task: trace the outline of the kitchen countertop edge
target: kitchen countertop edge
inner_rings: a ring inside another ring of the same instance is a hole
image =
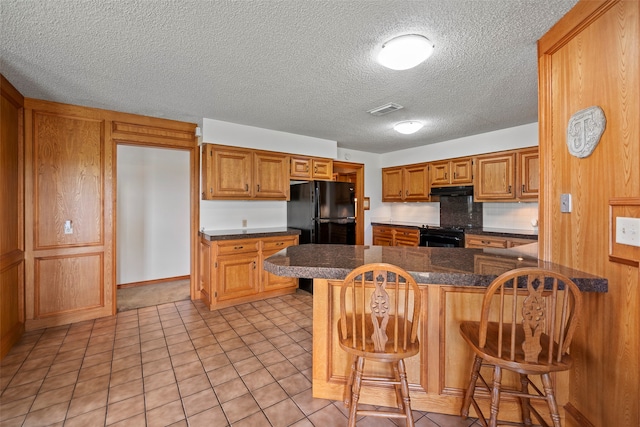
[[[527,239],[534,240],[538,240],[538,230],[507,229],[484,227],[482,228],[469,228],[465,229],[465,234],[506,237]],[[371,226],[385,226],[403,228],[419,229],[422,225],[421,224],[406,222],[371,222]],[[430,224],[423,224],[428,225]]]
[[[250,238],[273,237],[283,236],[300,235],[301,230],[283,227],[273,227],[275,228],[243,229],[217,230],[205,230],[200,232],[200,236],[210,241],[231,240],[245,239]]]

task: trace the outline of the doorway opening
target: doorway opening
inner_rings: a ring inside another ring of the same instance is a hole
[[[190,188],[190,153],[186,150],[118,144],[117,149],[117,236],[116,259],[117,311],[121,311],[182,300],[189,299],[191,295]]]

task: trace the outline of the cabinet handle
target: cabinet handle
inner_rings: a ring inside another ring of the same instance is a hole
[[[317,173],[318,171],[318,169],[316,165],[314,168],[314,173]]]
[[[512,190],[512,186],[510,184],[508,187],[508,191],[510,194]]]
[[[453,177],[455,180],[457,178],[457,174],[458,173],[454,172]]]
[[[306,168],[306,172],[309,172],[309,166],[307,163]]]
[[[522,184],[522,190],[521,190],[523,194],[525,191],[525,184]]]
[[[280,242],[276,243],[276,246],[280,246],[284,245],[284,242]]]
[[[447,178],[448,173],[446,172],[445,171],[444,178],[445,180],[449,178]]]
[[[482,243],[486,245],[490,244],[491,242],[490,241],[486,241],[482,240]]]
[[[409,192],[410,191],[406,190],[406,196],[409,196]]]
[[[260,192],[260,184],[257,184],[257,192]]]
[[[234,249],[237,250],[239,249],[243,249],[243,246],[235,246]]]
[[[253,268],[256,269],[256,263],[254,260],[253,264]]]
[[[399,196],[402,196],[402,193],[400,189],[399,194]]]

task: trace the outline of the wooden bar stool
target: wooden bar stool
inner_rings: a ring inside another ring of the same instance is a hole
[[[545,427],[550,426],[541,415],[531,404],[531,399],[545,400],[548,406],[553,426],[560,427],[561,423],[550,374],[570,369],[572,361],[568,351],[581,311],[582,299],[579,289],[570,279],[560,274],[537,268],[523,268],[506,272],[495,279],[486,290],[483,301],[480,322],[466,321],[460,324],[461,335],[471,347],[475,354],[471,376],[460,414],[467,418],[471,403],[484,426],[496,427],[501,396],[506,394],[518,397],[521,406],[522,424],[532,426],[531,413]],[[476,387],[485,389],[491,395],[490,414],[488,424],[476,400]],[[501,386],[503,369],[518,373],[520,378],[520,388],[515,390]],[[494,368],[492,385],[482,377],[480,370],[483,365]],[[543,386],[541,390],[529,379],[529,375],[540,375]],[[522,425],[518,423],[501,422],[501,424]]]
[[[352,355],[352,364],[345,393],[344,404],[350,410],[348,427],[355,427],[357,415],[393,418],[406,418],[406,426],[414,426],[410,403],[409,390],[406,374],[404,359],[419,353],[419,343],[417,337],[421,301],[419,289],[414,279],[405,270],[389,264],[377,263],[362,266],[352,271],[345,279],[341,288],[340,299],[340,318],[338,322],[339,339],[341,348]],[[370,411],[358,409],[358,402],[362,385],[394,386],[397,402],[397,410]],[[383,362],[390,364],[392,373],[389,377],[364,376],[365,361]]]

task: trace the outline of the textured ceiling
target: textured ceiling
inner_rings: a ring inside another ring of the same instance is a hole
[[[578,0],[245,0],[230,1],[190,0],[0,0],[0,72],[28,97],[200,123],[203,117],[333,140],[345,148],[380,153],[404,149],[537,121],[537,72],[536,41]],[[387,70],[374,61],[374,51],[384,41],[406,32],[424,35],[435,44],[434,56],[414,69],[403,71]],[[410,119],[426,121],[426,126],[414,135],[399,135],[391,129],[396,122]],[[371,116],[366,111],[389,102],[398,103],[406,108],[382,117]]]

